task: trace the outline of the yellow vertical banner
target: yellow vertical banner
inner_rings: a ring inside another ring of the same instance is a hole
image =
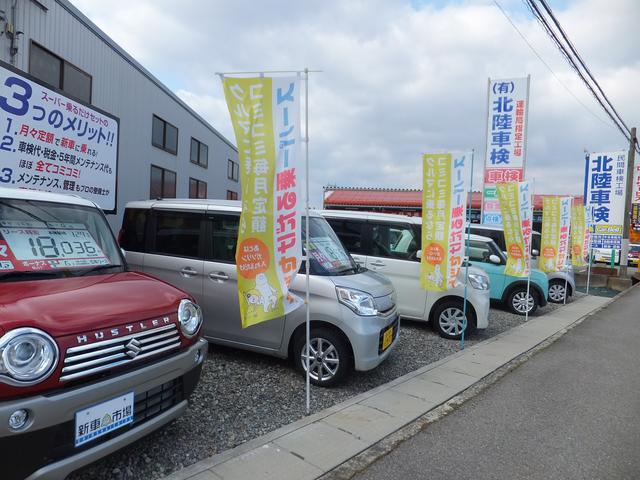
[[[541,239],[541,243],[539,269],[545,272],[553,272],[557,271],[557,259],[559,250],[560,230],[560,197],[543,197],[543,215]]]
[[[451,209],[451,184],[452,156],[449,152],[444,154],[423,154],[422,228],[421,287],[429,291],[447,291],[447,257],[449,230],[449,213]]]
[[[288,288],[300,266],[301,250],[300,218],[295,163],[300,140],[299,129],[299,107],[298,82],[296,78],[226,78],[222,82],[238,146],[242,200],[242,207],[236,252],[236,267],[240,310],[243,329],[267,320],[280,317],[301,305],[300,299],[288,292]]]
[[[583,204],[576,204],[572,206],[571,225],[571,257],[572,265],[576,267],[581,267],[586,265],[585,259],[588,255],[588,231],[585,218],[585,208]]]
[[[530,260],[529,248],[532,223],[531,198],[528,182],[508,182],[497,184],[497,191],[503,223],[507,253],[507,263],[505,269],[505,274],[510,276],[523,277],[529,276]]]

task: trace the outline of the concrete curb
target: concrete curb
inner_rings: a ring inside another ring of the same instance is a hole
[[[239,446],[203,460],[167,476],[165,480],[201,480],[255,478],[284,480],[288,479],[349,478],[365,464],[369,464],[398,442],[416,433],[427,424],[447,413],[507,373],[539,350],[547,346],[590,315],[604,308],[618,297],[608,298],[585,296],[549,314],[538,317],[489,339],[310,416],[299,420]]]

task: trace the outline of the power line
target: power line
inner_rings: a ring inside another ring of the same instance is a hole
[[[612,106],[610,107],[615,113],[615,116],[603,102],[612,105],[598,84],[598,88],[602,93],[603,101],[577,65],[575,60],[551,27],[542,13],[535,4],[533,0],[523,0],[529,9],[564,56],[568,63],[578,75],[596,100],[623,135],[630,143],[631,135],[626,125]],[[575,47],[573,47],[572,52],[575,51]],[[565,33],[564,37],[568,41]],[[640,154],[640,149],[636,147]],[[582,67],[586,69],[585,65]]]
[[[494,3],[513,27],[522,39],[535,55],[548,70],[562,87],[589,113],[598,120],[607,126],[611,127],[610,123],[603,119],[594,112],[577,97],[571,90],[558,76],[554,71],[536,50],[517,26],[498,2],[494,0]]]
[[[604,99],[626,130],[629,135],[632,133],[607,97],[603,90],[581,57],[556,18],[545,0],[539,0],[558,29],[563,38],[582,67],[594,84]]]

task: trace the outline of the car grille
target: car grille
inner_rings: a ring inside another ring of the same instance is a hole
[[[395,309],[395,302],[392,295],[385,295],[387,296],[373,298],[375,305],[381,316],[387,316],[393,313]]]
[[[68,348],[66,352],[60,381],[67,381],[89,376],[113,368],[136,362],[145,358],[180,347],[180,338],[176,323],[110,340]]]

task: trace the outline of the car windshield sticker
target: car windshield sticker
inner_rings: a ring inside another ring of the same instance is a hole
[[[68,268],[84,268],[111,264],[106,256],[84,224],[78,223],[47,222],[31,221],[5,221],[0,221],[0,271],[31,271],[52,270]]]

